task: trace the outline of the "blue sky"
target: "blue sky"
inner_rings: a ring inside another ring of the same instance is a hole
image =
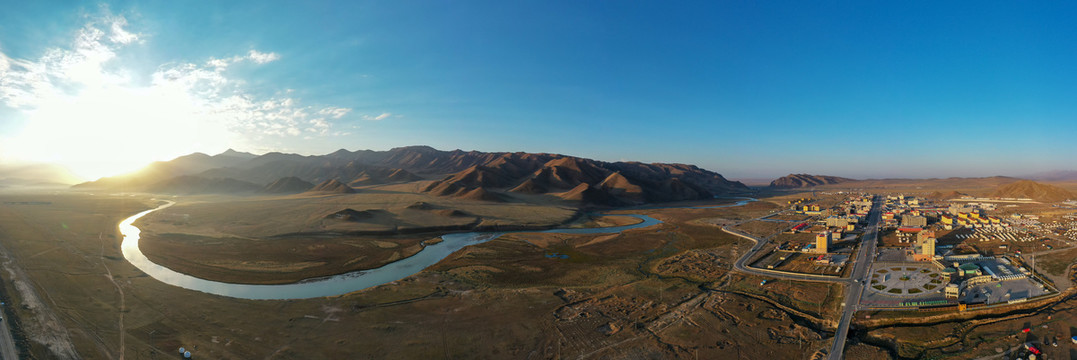
[[[7,82],[0,82],[0,137],[8,138],[0,156],[81,165],[84,174],[131,167],[131,163],[104,164],[89,158],[129,152],[132,147],[110,147],[77,159],[65,154],[76,148],[90,148],[115,132],[98,133],[86,123],[120,131],[136,147],[160,147],[128,162],[171,157],[192,151],[218,152],[230,147],[255,152],[276,150],[310,154],[327,153],[339,148],[380,150],[423,143],[442,149],[554,152],[606,160],[693,163],[731,177],[772,177],[799,172],[858,177],[926,177],[1016,175],[1075,167],[1077,120],[1077,31],[1074,5],[1003,2],[697,2],[693,3],[528,1],[451,2],[414,1],[317,3],[164,1],[160,2],[18,2],[0,12],[0,52],[9,60]],[[93,141],[74,136],[53,141],[49,132],[72,121],[70,112],[40,111],[44,107],[71,103],[82,133],[101,135]],[[78,101],[83,92],[105,98],[132,96],[142,106],[121,111]],[[80,47],[101,50],[86,56],[51,57],[47,54],[79,54]],[[68,143],[43,157],[40,143]],[[94,41],[80,42],[89,27],[100,31]],[[110,76],[83,76],[66,68],[96,71]],[[187,133],[178,123],[202,130]]]

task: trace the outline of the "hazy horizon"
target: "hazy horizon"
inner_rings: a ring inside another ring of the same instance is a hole
[[[1001,176],[1019,178],[1032,178],[1059,173],[1073,173],[1077,174],[1077,170],[1047,170],[1035,173],[1015,174],[964,175],[949,175],[943,174],[923,176],[903,176],[899,174],[890,176],[854,176],[837,173],[827,173],[812,171],[796,171],[757,176],[738,176],[734,173],[727,173],[695,164],[687,163],[699,166],[707,170],[714,171],[731,180],[750,183],[767,182],[787,175],[794,174],[822,175],[844,177],[859,180],[948,178],[954,177],[961,178],[977,178]],[[69,171],[62,165],[43,163],[19,162],[11,162],[7,163],[0,163],[0,175],[9,168],[30,167],[37,165],[57,166],[64,171]],[[258,153],[238,150],[230,148],[217,153],[194,152],[159,161],[170,161],[180,157],[200,153],[210,156],[214,156],[223,154],[230,150],[260,156],[274,151]],[[504,152],[519,152],[512,150],[496,150],[488,151],[473,149],[463,149],[459,148],[447,149],[436,149],[446,151],[460,150],[465,151]],[[67,180],[74,183],[96,180],[100,178],[85,178],[72,173],[73,177]],[[387,151],[392,149],[341,148],[336,150],[345,150],[353,152],[362,150]],[[552,151],[536,151],[536,153],[550,153],[587,158],[588,157],[575,154]],[[320,153],[282,152],[306,156],[326,155],[334,151]],[[610,162],[627,161],[639,161],[630,159],[596,159],[595,160]],[[111,174],[102,177],[124,175],[131,172]],[[405,145],[398,147],[421,146],[428,145]],[[676,161],[663,161],[667,163],[679,163]],[[45,170],[57,171],[56,167]],[[36,173],[42,173],[42,170],[35,170]],[[134,171],[142,170],[143,166]]]
[[[340,148],[381,150],[419,143],[447,150],[553,152],[607,161],[673,162],[694,164],[732,178],[760,178],[805,173],[861,178],[901,178],[1014,176],[1073,169],[1068,160],[1077,147],[1068,137],[1077,130],[1073,63],[1077,58],[1070,18],[1077,8],[1072,4],[944,4],[925,2],[844,7],[797,3],[708,3],[669,7],[659,4],[605,5],[543,2],[444,4],[382,3],[295,4],[211,3],[196,7],[169,2],[105,2],[74,6],[29,2],[12,4],[0,17],[0,163],[40,162],[61,164],[87,180],[134,170],[148,163],[194,152],[216,153],[229,148],[258,153],[275,151],[322,155]]]

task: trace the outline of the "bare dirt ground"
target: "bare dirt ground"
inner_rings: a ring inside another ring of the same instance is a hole
[[[732,228],[733,229],[756,237],[765,238],[791,227],[791,225],[783,222],[763,221],[751,221],[742,223]]]
[[[741,211],[728,209],[649,211],[667,223],[620,234],[562,236],[518,234],[464,249],[431,268],[407,279],[338,297],[282,301],[248,301],[204,294],[162,284],[135,269],[120,256],[116,222],[153,204],[148,198],[57,196],[48,207],[0,207],[5,212],[0,241],[25,273],[25,286],[38,290],[39,298],[21,290],[15,295],[19,318],[35,322],[47,308],[53,312],[60,329],[67,329],[76,356],[89,359],[158,358],[170,356],[183,345],[200,358],[242,359],[433,358],[608,358],[613,357],[806,358],[825,347],[829,336],[812,314],[828,314],[831,289],[818,290],[817,284],[777,283],[794,295],[784,297],[752,287],[758,280],[729,273],[729,264],[750,245],[697,220],[728,217],[747,218],[769,211],[772,205],[747,206]],[[48,328],[29,329],[35,358],[59,357],[46,345]],[[547,257],[554,252],[568,257]]]
[[[149,215],[137,223],[144,231],[139,247],[148,258],[169,268],[202,278],[233,283],[278,284],[378,267],[414,254],[446,232],[507,226],[546,227],[565,223],[576,218],[577,211],[565,207],[514,203],[494,203],[451,199],[395,190],[391,187],[372,187],[355,194],[333,195],[296,195],[279,197],[231,197],[219,198],[204,196],[175,199],[177,205]],[[632,223],[640,220],[626,217],[600,217],[578,225],[607,226]]]
[[[904,358],[949,358],[956,359],[997,358],[1004,356],[1011,358],[1027,358],[1030,352],[1023,350],[1023,344],[1032,343],[1043,352],[1041,358],[1054,359],[1068,359],[1077,353],[1077,348],[1068,340],[1077,334],[1077,300],[1071,299],[1048,307],[1009,315],[987,316],[980,319],[919,326],[902,326],[870,330],[867,337],[879,342],[890,343],[898,355]],[[1056,341],[1058,346],[1052,346]],[[1027,328],[1030,332],[1023,332]]]

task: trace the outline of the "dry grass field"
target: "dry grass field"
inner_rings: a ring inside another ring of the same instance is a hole
[[[528,227],[550,227],[576,220],[577,210],[561,206],[467,201],[392,190],[404,185],[365,188],[356,194],[317,195],[304,194],[278,197],[214,197],[204,196],[173,198],[177,205],[148,215],[137,223],[143,230],[140,248],[150,259],[167,267],[205,279],[235,283],[276,284],[379,267],[421,251],[424,242],[434,242],[445,232],[489,228]],[[577,221],[578,226],[606,226],[630,223],[638,219],[622,217],[602,217]]]
[[[704,209],[652,209],[639,211],[666,221],[658,226],[615,234],[579,235],[520,233],[472,246],[407,279],[337,297],[280,301],[256,301],[227,298],[171,287],[146,276],[122,259],[116,225],[121,219],[157,203],[150,198],[74,195],[43,197],[51,206],[0,205],[0,240],[11,259],[5,266],[19,271],[3,271],[4,289],[16,317],[4,320],[20,323],[33,358],[51,358],[64,349],[86,359],[139,359],[166,358],[184,345],[201,358],[242,359],[430,358],[537,358],[682,357],[730,358],[748,354],[780,358],[807,358],[828,344],[826,331],[804,324],[792,310],[827,316],[835,304],[829,288],[819,295],[817,285],[788,283],[793,295],[752,291],[751,280],[729,273],[731,263],[749,244],[706,224],[705,219],[750,218],[769,212],[774,206],[760,202],[740,208]],[[633,221],[623,217],[580,218],[583,225],[617,225]]]
[[[4,246],[3,297],[10,305],[4,321],[13,322],[33,358],[50,358],[66,353],[89,359],[167,359],[180,345],[194,350],[200,358],[244,359],[427,358],[695,358],[810,358],[829,345],[844,287],[836,284],[773,280],[731,272],[731,264],[749,247],[748,242],[720,231],[716,223],[751,219],[772,212],[777,205],[762,201],[741,207],[708,209],[688,208],[622,210],[615,213],[642,213],[665,221],[659,225],[612,234],[515,233],[463,249],[418,274],[396,282],[335,297],[279,301],[238,300],[176,288],[147,277],[121,258],[116,222],[158,202],[148,197],[65,194],[33,196],[4,196],[4,201],[44,201],[48,205],[0,205],[0,244]],[[865,333],[876,345],[898,336],[890,351],[854,340],[848,349],[849,358],[885,358],[893,351],[904,357],[971,357],[991,355],[1018,342],[1007,334],[1026,323],[1049,326],[1033,330],[1037,337],[1071,336],[1065,324],[1077,323],[1072,301],[1046,310],[1009,319],[948,323],[875,329]],[[268,274],[262,281],[271,282],[301,273],[308,262],[363,262],[362,251],[404,253],[425,237],[406,235],[342,235],[319,251],[316,240],[266,237],[312,254],[286,258],[286,250],[270,251],[294,269],[268,262],[250,262],[236,274]],[[616,216],[584,216],[568,226],[616,226],[639,220]],[[161,234],[157,242],[181,250],[185,244],[210,241],[208,236]],[[267,239],[232,238],[231,251],[265,247]],[[198,257],[201,262],[230,258],[227,252]],[[1054,358],[1070,355],[1061,347],[1048,349]],[[336,250],[331,243],[361,250]],[[1069,253],[1059,252],[1060,263]]]
[[[784,222],[762,221],[751,221],[739,224],[733,227],[734,230],[746,233],[752,236],[763,238],[770,236],[792,227],[792,224]]]

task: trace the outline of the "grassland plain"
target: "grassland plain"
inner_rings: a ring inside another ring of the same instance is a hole
[[[401,281],[337,297],[281,301],[255,301],[227,298],[171,287],[146,276],[121,258],[116,222],[155,203],[148,198],[75,195],[55,195],[47,207],[6,206],[1,241],[45,301],[25,310],[25,294],[12,294],[19,318],[32,319],[47,308],[55,312],[80,357],[92,359],[165,357],[184,345],[204,359],[293,358],[297,359],[442,357],[446,358],[609,357],[744,357],[803,358],[826,346],[826,333],[803,321],[804,313],[773,299],[737,289],[731,284],[757,282],[729,275],[730,261],[747,249],[748,243],[727,235],[701,220],[724,217],[748,219],[772,210],[774,205],[758,203],[739,208],[645,210],[667,222],[652,228],[629,231],[610,239],[596,240],[604,235],[557,236],[533,244],[522,240],[531,234],[518,234],[467,248],[425,271]],[[806,311],[831,308],[826,295],[812,295],[800,306]],[[48,347],[36,344],[31,351],[36,358],[55,357]],[[567,254],[568,258],[545,256],[552,252]],[[774,344],[760,350],[759,343]]]
[[[577,210],[561,206],[467,201],[427,195],[386,190],[364,189],[361,194],[215,198],[207,197],[177,198],[177,205],[149,215],[137,223],[144,229],[139,248],[153,261],[181,272],[205,279],[235,283],[274,284],[297,282],[306,279],[374,268],[413,255],[448,231],[469,231],[474,229],[545,228],[562,225],[575,221],[583,226]],[[608,217],[594,220],[604,223],[634,221]]]

